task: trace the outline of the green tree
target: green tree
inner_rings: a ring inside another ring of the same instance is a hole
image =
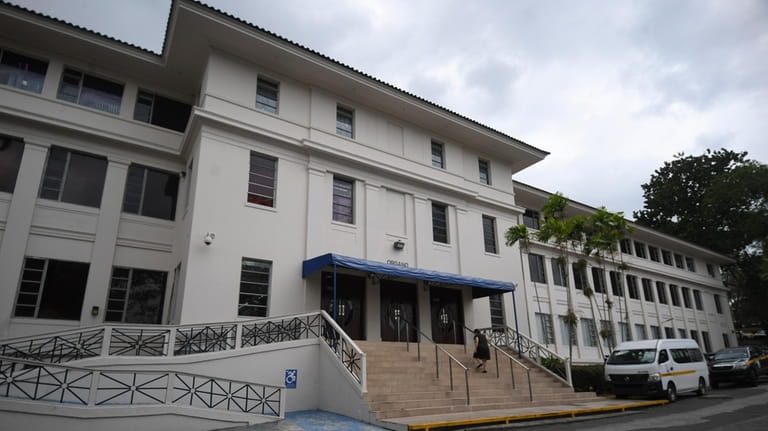
[[[768,277],[759,267],[766,265],[764,252],[768,239],[768,165],[747,158],[747,153],[722,149],[715,151],[709,150],[698,156],[679,154],[654,172],[649,182],[642,185],[645,203],[643,209],[634,213],[637,222],[729,256],[736,260],[736,264],[726,268],[728,281],[731,288],[731,303],[737,325],[745,326],[758,325],[768,328],[768,314],[763,311],[768,308]]]

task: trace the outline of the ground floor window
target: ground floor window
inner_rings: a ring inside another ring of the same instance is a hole
[[[582,335],[583,341],[585,346],[593,347],[597,347],[598,343],[597,331],[594,320],[586,318],[582,318],[581,321]]]
[[[554,333],[552,325],[552,316],[549,314],[536,313],[536,317],[537,323],[539,327],[539,339],[540,343],[545,344],[554,344],[555,340]]]
[[[491,324],[493,328],[504,327],[506,326],[504,316],[504,311],[503,298],[501,294],[489,296],[490,312]]]
[[[80,320],[81,312],[88,275],[89,267],[88,263],[62,261],[50,259],[42,259],[27,257],[24,262],[22,277],[15,305],[14,316],[51,319]]]
[[[119,267],[114,267],[109,292],[105,317],[105,321],[127,323],[162,324],[163,305],[164,307],[167,272]]]
[[[635,332],[638,340],[643,340],[647,339],[646,327],[642,324],[635,324]]]
[[[245,316],[266,317],[268,309],[268,298],[271,275],[271,270],[272,262],[247,258],[243,257],[241,264],[241,273],[238,310],[238,316]]]

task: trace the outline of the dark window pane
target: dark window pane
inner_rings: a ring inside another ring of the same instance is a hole
[[[491,217],[483,216],[483,227],[484,243],[485,251],[489,253],[497,253],[496,233],[495,220]]]
[[[353,138],[353,111],[342,107],[337,107],[337,118],[336,133],[339,135],[344,136],[349,138]]]
[[[179,181],[178,176],[150,169],[147,169],[146,185],[145,185],[142,211],[142,215],[170,220],[174,220],[177,200],[178,185]]]
[[[83,263],[49,260],[37,318],[80,320],[89,267],[89,263]]]
[[[140,121],[147,123],[150,123],[152,116],[152,109],[154,101],[154,95],[146,92],[140,91],[137,98],[134,110],[134,119]]]
[[[4,50],[0,62],[0,84],[2,84],[38,93],[41,93],[48,64],[47,62],[30,58],[25,56]]]
[[[432,165],[439,168],[444,168],[443,144],[439,143],[433,141],[431,145],[432,161]]]
[[[489,162],[484,160],[479,160],[479,178],[481,183],[490,185]]]
[[[523,215],[523,224],[527,227],[533,229],[540,229],[540,217],[538,212],[532,210],[526,209]]]
[[[85,106],[114,114],[119,114],[121,101],[123,90],[123,85],[99,78],[88,75],[84,75],[79,104]]]
[[[433,242],[448,243],[447,224],[446,206],[432,203]]]
[[[238,306],[238,315],[262,317],[267,315],[267,305],[271,267],[271,262],[261,261],[251,259],[243,258],[241,265],[241,278],[239,299]]]
[[[18,174],[24,149],[24,143],[20,140],[4,137],[0,137],[0,192],[14,193],[15,185]]]
[[[159,96],[155,95],[154,100],[154,105],[152,111],[152,124],[169,129],[181,132],[185,131],[191,112],[191,106],[185,103],[179,102]]]
[[[128,303],[126,309],[124,323],[146,323],[157,324],[161,323],[164,300],[167,273],[163,272],[134,269],[129,290]]]
[[[134,214],[140,214],[141,208],[142,193],[143,191],[146,168],[136,165],[131,165],[128,170],[125,189],[123,207],[123,212]]]
[[[65,69],[62,77],[62,81],[59,89],[57,97],[62,100],[68,101],[76,104],[79,98],[82,75],[80,72],[68,69]]]
[[[253,203],[273,207],[275,194],[275,182],[276,160],[253,153],[251,153],[250,160],[249,186],[247,199],[249,203]]]
[[[348,223],[354,223],[353,214],[353,192],[354,182],[344,179],[334,177],[333,190],[333,220]]]
[[[63,178],[68,158],[68,151],[57,147],[51,147],[48,154],[48,159],[41,189],[40,197],[46,199],[59,200],[63,183]]]
[[[79,153],[70,153],[70,157],[65,184],[61,199],[64,202],[99,208],[100,205],[107,167],[107,163],[106,159],[96,157]]]
[[[278,100],[278,93],[279,89],[278,84],[259,78],[257,81],[257,89],[256,108],[275,114],[277,114]]]

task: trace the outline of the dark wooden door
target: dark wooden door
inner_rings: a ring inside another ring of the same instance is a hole
[[[400,341],[405,341],[407,335],[410,341],[417,341],[416,328],[418,327],[417,310],[417,286],[414,284],[385,280],[381,280],[380,288],[381,304],[381,337],[383,341],[398,341],[398,327],[399,331]],[[406,321],[413,325],[408,331]]]
[[[365,278],[346,274],[336,274],[336,297],[337,301],[336,321],[347,334],[353,339],[361,340],[365,339],[364,325],[364,310]],[[321,298],[322,308],[333,317],[333,273],[327,272],[322,273],[322,291]]]
[[[461,291],[454,289],[450,289],[432,286],[430,289],[430,308],[432,332],[432,337],[435,342],[440,343],[449,343],[464,344],[464,339],[462,296]]]

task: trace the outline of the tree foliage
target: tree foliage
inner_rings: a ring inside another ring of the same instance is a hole
[[[731,302],[737,324],[768,326],[768,314],[763,311],[768,308],[768,264],[764,253],[768,240],[768,165],[747,158],[747,153],[723,149],[715,151],[709,150],[698,156],[679,154],[654,172],[649,182],[642,185],[645,203],[643,209],[634,213],[637,222],[732,257],[738,262],[727,270],[729,284],[732,288]]]

